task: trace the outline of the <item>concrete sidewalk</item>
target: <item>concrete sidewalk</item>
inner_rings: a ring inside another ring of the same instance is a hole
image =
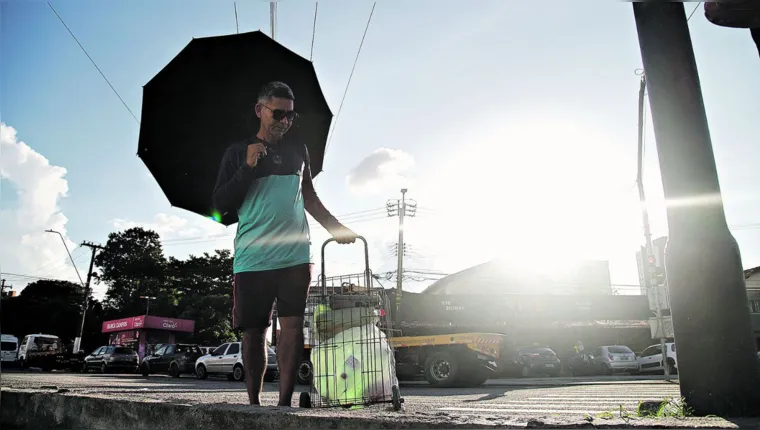
[[[412,413],[390,411],[386,406],[378,405],[359,410],[274,408],[270,407],[255,408],[238,404],[190,404],[142,398],[136,393],[129,397],[76,393],[63,389],[19,389],[3,387],[0,397],[0,424],[4,428],[92,428],[96,429],[137,428],[179,429],[196,428],[249,428],[253,429],[320,428],[338,429],[345,428],[383,429],[390,428],[572,428],[584,427],[627,428],[632,427],[657,428],[760,428],[760,420],[744,420],[732,421],[715,418],[661,419],[623,419],[619,418],[596,420],[562,417],[537,419],[526,415],[512,416],[481,414],[477,416],[438,411],[428,412],[416,410]]]

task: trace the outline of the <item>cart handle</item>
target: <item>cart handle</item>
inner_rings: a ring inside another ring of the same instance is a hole
[[[321,273],[322,281],[323,293],[326,292],[326,273],[325,252],[325,248],[329,243],[337,241],[335,238],[328,238],[323,244],[321,248]],[[369,256],[368,249],[368,241],[362,236],[358,235],[354,237],[364,243],[363,244],[364,250],[365,275],[368,279],[369,282],[370,276]]]

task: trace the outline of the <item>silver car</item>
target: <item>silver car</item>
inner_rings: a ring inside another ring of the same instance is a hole
[[[198,359],[195,364],[196,375],[198,379],[205,379],[210,375],[223,375],[232,381],[244,381],[245,375],[242,353],[242,346],[241,342],[232,342],[221,345],[209,354],[203,356]],[[265,381],[270,382],[276,379],[279,375],[275,351],[270,347],[268,347],[268,363],[265,375]]]
[[[621,345],[612,345],[610,346],[602,346],[594,349],[592,353],[593,359],[593,363],[599,366],[600,372],[606,375],[610,375],[614,373],[639,373],[639,364],[636,358],[636,355],[629,347]]]

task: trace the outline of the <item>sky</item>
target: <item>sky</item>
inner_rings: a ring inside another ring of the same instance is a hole
[[[637,101],[641,61],[631,3],[596,1],[542,3],[540,8],[528,2],[438,0],[407,2],[387,0],[376,4],[365,41],[316,186],[325,205],[351,228],[368,239],[372,270],[379,275],[395,269],[398,219],[386,215],[386,202],[399,198],[402,186],[417,204],[416,216],[407,218],[405,267],[418,272],[451,273],[494,258],[521,259],[538,267],[577,258],[609,259],[613,284],[630,293],[639,292],[635,253],[643,239],[636,186]],[[235,15],[232,1],[110,1],[50,2],[122,98],[118,98],[45,2],[0,2],[0,272],[15,290],[38,278],[78,279],[59,236],[45,232],[46,228],[61,232],[83,277],[91,254],[82,241],[104,244],[109,233],[138,225],[157,230],[168,254],[180,257],[231,247],[234,226],[228,228],[171,206],[136,153],[139,126],[124,104],[139,118],[143,86],[193,38],[235,33]],[[699,9],[689,22],[729,225],[741,248],[744,268],[760,266],[760,196],[755,191],[760,175],[757,145],[760,87],[757,52],[747,31],[710,25]],[[370,1],[320,1],[314,34],[314,2],[279,1],[276,39],[300,55],[312,58],[330,107],[337,114],[372,6]],[[655,237],[668,234],[653,129],[647,116],[645,182]],[[327,276],[363,271],[360,247],[328,247],[325,260]],[[269,30],[269,5],[265,1],[237,2],[239,31]],[[403,287],[418,292],[437,276],[416,274]],[[321,261],[320,244],[329,236],[312,221],[315,262]],[[95,285],[95,296],[103,296],[105,285]]]

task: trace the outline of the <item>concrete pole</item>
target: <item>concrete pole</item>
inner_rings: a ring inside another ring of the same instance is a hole
[[[633,8],[647,84],[665,197],[669,230],[665,259],[677,353],[681,395],[697,415],[715,414],[721,417],[754,416],[760,414],[760,378],[758,374],[748,303],[739,248],[727,227],[709,130],[684,5],[679,2],[633,2]]]

